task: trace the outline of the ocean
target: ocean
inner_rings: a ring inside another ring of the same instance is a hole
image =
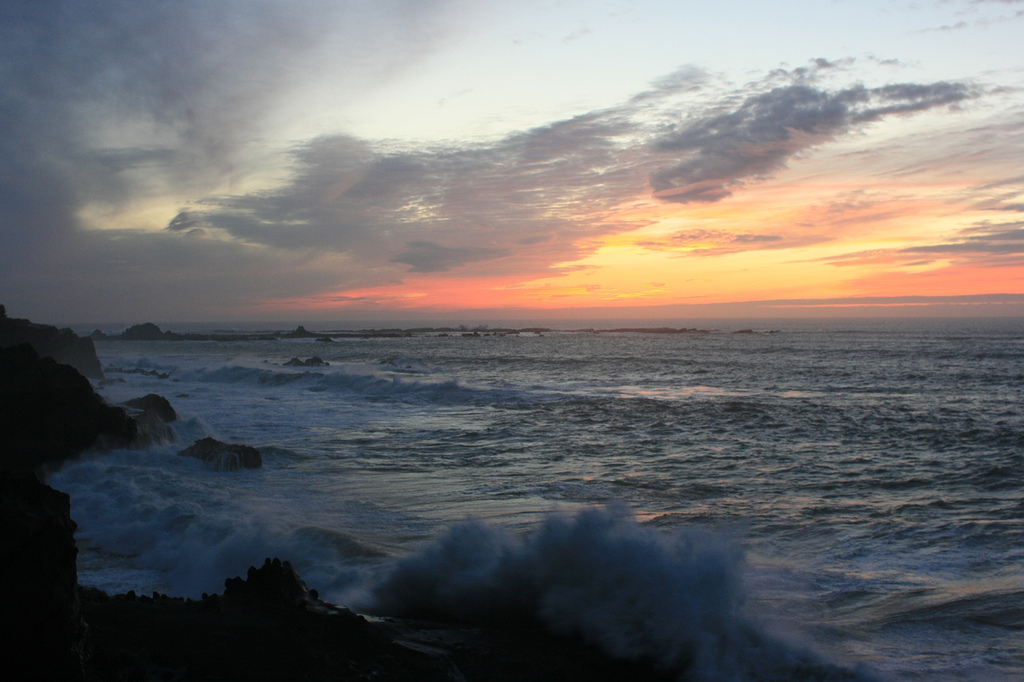
[[[294,339],[271,341],[97,341],[107,380],[93,384],[111,404],[154,392],[168,398],[179,414],[174,443],[87,456],[51,476],[50,485],[69,493],[78,530],[80,582],[107,590],[199,597],[268,557],[288,558],[323,599],[369,614],[427,613],[485,623],[527,615],[557,633],[579,635],[617,656],[644,656],[669,667],[689,660],[688,679],[767,679],[796,659],[840,667],[863,679],[978,680],[1024,679],[1024,321],[1004,319],[920,320],[729,321],[674,323],[699,329],[678,334],[617,330],[618,322],[513,334],[483,329],[380,338]],[[207,435],[260,449],[262,469],[217,472],[177,452]],[[287,366],[288,359],[322,357],[326,366]]]

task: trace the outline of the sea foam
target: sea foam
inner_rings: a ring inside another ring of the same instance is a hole
[[[402,561],[374,591],[376,611],[386,614],[439,617],[482,623],[539,620],[555,635],[579,636],[617,658],[647,660],[664,669],[698,680],[799,679],[867,679],[863,675],[829,665],[813,654],[770,636],[745,613],[742,577],[745,557],[736,539],[697,528],[671,534],[641,526],[625,505],[616,504],[585,510],[575,516],[551,515],[534,531],[521,537],[478,521],[463,521],[421,552]]]

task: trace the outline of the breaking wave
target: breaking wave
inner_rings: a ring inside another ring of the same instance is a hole
[[[864,672],[846,670],[821,660],[816,654],[772,636],[745,614],[742,581],[744,554],[735,539],[695,528],[671,535],[641,526],[623,504],[586,510],[573,517],[553,514],[535,531],[522,537],[478,521],[463,522],[419,553],[400,562],[374,592],[375,610],[383,614],[450,618],[467,622],[540,621],[554,634],[580,637],[617,658],[646,660],[691,680],[813,679],[818,680],[870,679]]]

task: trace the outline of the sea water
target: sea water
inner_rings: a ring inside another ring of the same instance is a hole
[[[52,476],[50,484],[69,493],[78,530],[80,581],[113,592],[131,590],[197,597],[271,555],[291,560],[323,598],[367,612],[436,614],[480,623],[524,616],[541,620],[555,633],[578,634],[616,656],[643,656],[669,667],[684,665],[694,679],[745,679],[807,659],[879,679],[998,680],[1024,677],[1024,322],[1017,320],[840,321],[706,324],[685,333],[573,330],[574,324],[543,333],[418,334],[406,337],[260,341],[99,341],[96,346],[108,379],[96,387],[111,404],[152,392],[167,397],[179,414],[174,443],[88,456]],[[224,473],[176,453],[207,435],[260,448],[263,468]],[[330,365],[294,368],[284,362],[316,355]]]

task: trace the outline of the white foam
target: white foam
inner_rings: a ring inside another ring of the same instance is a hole
[[[851,679],[852,674],[821,662],[814,655],[769,637],[745,615],[742,584],[743,552],[735,539],[696,528],[671,534],[640,526],[625,505],[613,505],[584,511],[576,516],[551,515],[536,531],[519,537],[473,520],[455,526],[437,542],[399,564],[374,592],[376,609],[382,613],[432,615],[478,622],[539,619],[555,634],[580,636],[616,657],[649,660],[666,669],[679,671],[701,680],[755,679],[758,674],[781,680],[813,672],[814,679]]]

